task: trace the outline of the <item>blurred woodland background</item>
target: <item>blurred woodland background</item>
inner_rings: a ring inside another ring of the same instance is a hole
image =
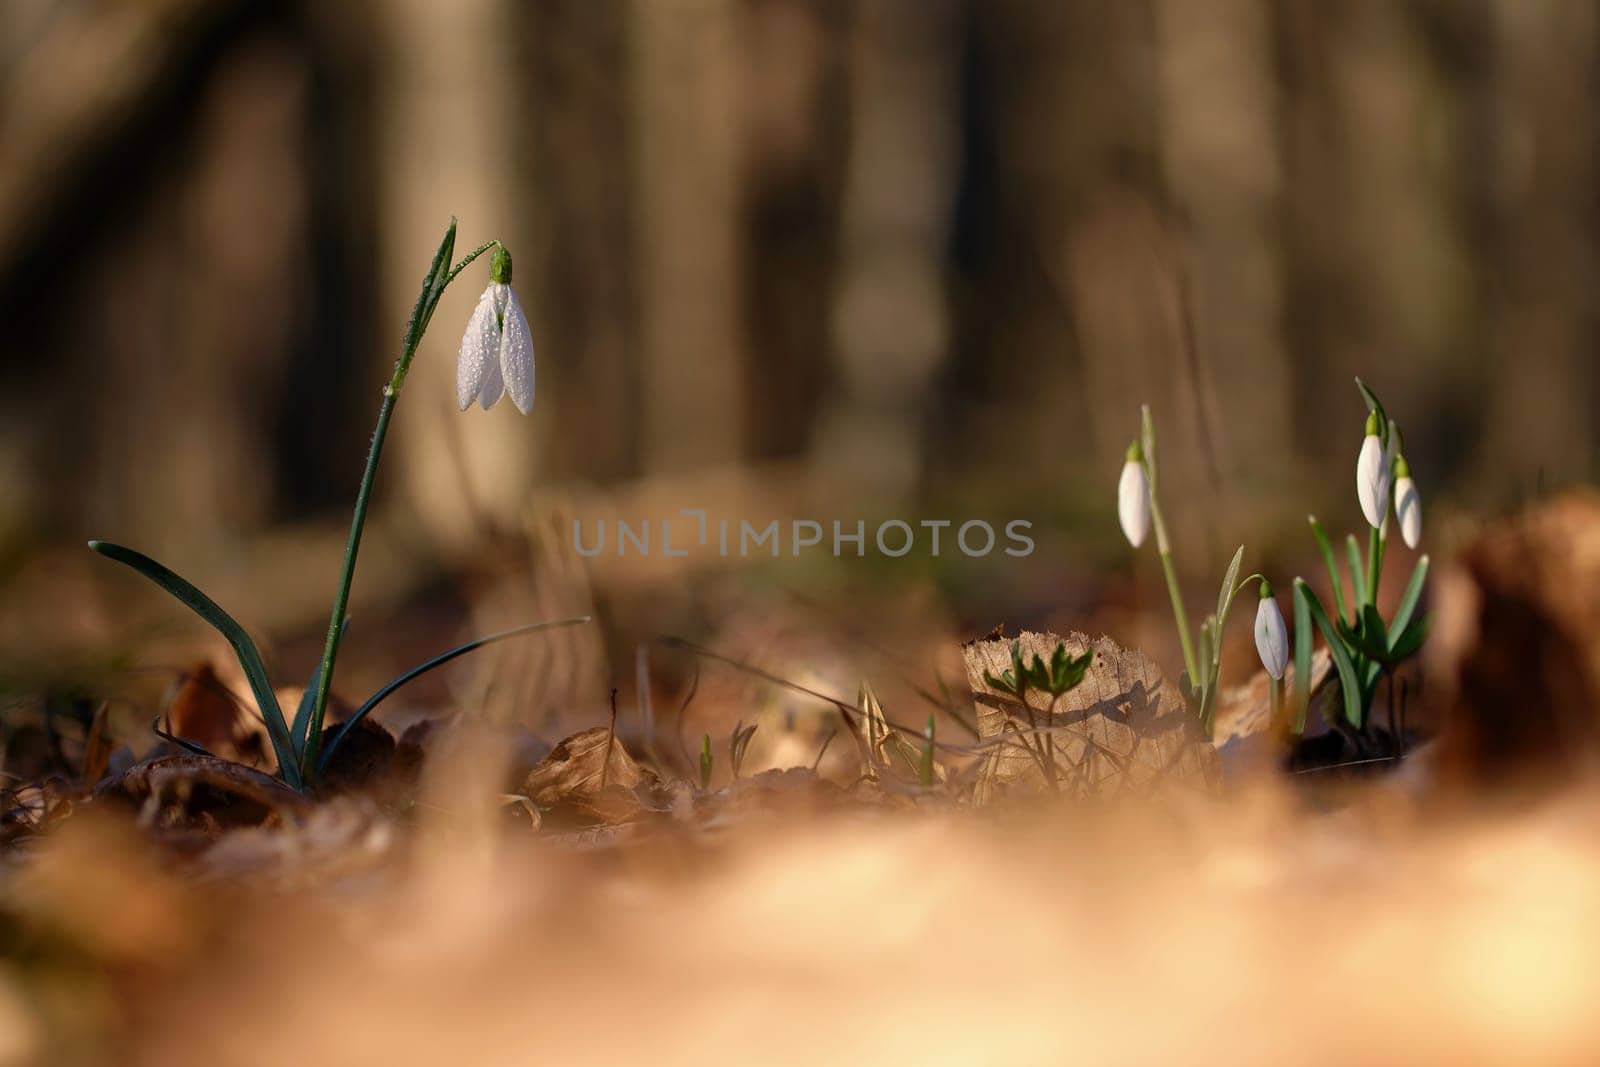
[[[65,613],[71,590],[28,598],[28,561],[99,535],[135,545],[212,584],[246,571],[293,607],[250,606],[252,622],[316,634],[375,411],[424,267],[450,215],[460,217],[462,249],[499,236],[511,247],[538,350],[535,414],[454,412],[454,350],[485,273],[470,273],[445,297],[404,396],[379,490],[384,507],[357,594],[425,559],[464,559],[494,529],[521,529],[538,493],[560,491],[567,513],[665,515],[696,505],[759,521],[771,515],[1031,518],[1039,554],[1009,570],[1010,604],[1057,602],[1068,575],[1143,567],[1116,539],[1113,485],[1142,400],[1153,404],[1164,441],[1167,507],[1179,526],[1206,531],[1183,563],[1208,590],[1236,541],[1306,553],[1305,512],[1356,520],[1352,473],[1364,412],[1350,377],[1365,374],[1401,421],[1432,519],[1452,507],[1495,511],[1595,471],[1600,449],[1596,285],[1600,240],[1600,5],[1588,0],[218,0],[6,0],[0,15],[0,543],[12,658],[41,624],[28,603]],[[303,604],[287,591],[299,567],[309,574]],[[971,622],[1008,618],[991,601]]]

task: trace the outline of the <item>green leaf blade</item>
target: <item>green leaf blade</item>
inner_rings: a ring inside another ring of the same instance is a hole
[[[1295,650],[1294,706],[1291,718],[1293,735],[1301,736],[1305,730],[1309,707],[1314,633],[1307,598],[1300,590],[1302,583],[1296,581],[1292,598],[1293,603]]]
[[[125,546],[93,539],[87,543],[92,550],[141,574],[185,605],[216,629],[229,643],[246,675],[266,726],[284,781],[296,790],[302,788],[303,782],[288,729],[258,650],[244,628],[223,609],[191,583],[153,559]]]
[[[1216,615],[1220,627],[1225,624],[1235,592],[1245,547],[1242,543],[1236,551],[1225,574],[1219,593]]]
[[[404,672],[375,692],[340,726],[338,731],[322,749],[316,770],[319,776],[325,771],[330,759],[350,730],[393,693],[415,679],[461,656],[488,645],[515,637],[540,631],[582,624],[591,621],[591,616],[585,615],[556,620],[539,622],[484,636],[465,643],[429,659]]]
[[[1363,721],[1363,686],[1351,659],[1319,600],[1304,580],[1298,577],[1295,581],[1296,611],[1298,620],[1302,601],[1306,611],[1322,632],[1331,654],[1340,680],[1346,721],[1354,728],[1360,729]]]
[[[1346,547],[1352,578],[1352,602],[1351,621],[1353,627],[1360,618],[1360,609],[1367,604],[1366,591],[1366,572],[1359,543],[1353,534],[1346,537]]]
[[[1328,574],[1335,607],[1340,618],[1349,618],[1353,621],[1356,616],[1348,611],[1343,593],[1343,581],[1331,543],[1315,515],[1309,515],[1308,520]]]
[[[1405,631],[1413,616],[1420,599],[1426,580],[1430,563],[1430,556],[1424,555],[1419,558],[1390,625],[1390,634],[1397,635]]]

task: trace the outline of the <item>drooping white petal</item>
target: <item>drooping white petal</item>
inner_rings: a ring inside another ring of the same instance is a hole
[[[490,358],[484,383],[477,399],[485,411],[489,410],[498,402],[505,391],[504,382],[498,358]]]
[[[1420,498],[1413,480],[1409,477],[1402,477],[1397,481],[1395,489],[1395,503],[1397,519],[1404,541],[1408,548],[1416,549],[1420,541],[1422,519],[1421,514]]]
[[[503,328],[498,356],[498,361],[505,385],[505,390],[521,413],[525,415],[530,412],[534,399],[534,350],[529,325],[514,292],[507,285],[503,317]]]
[[[1389,459],[1377,434],[1369,434],[1365,437],[1358,461],[1356,479],[1358,498],[1366,521],[1374,528],[1380,527],[1387,513],[1389,502],[1390,478]]]
[[[1118,514],[1122,530],[1132,546],[1139,547],[1148,533],[1150,517],[1150,507],[1147,475],[1143,463],[1129,459],[1125,464],[1120,477],[1118,491]]]
[[[1266,672],[1275,680],[1281,680],[1285,674],[1288,660],[1287,630],[1284,619],[1275,599],[1266,596],[1259,600],[1254,630],[1255,641],[1259,656]]]
[[[482,396],[491,371],[497,365],[501,334],[494,291],[495,285],[485,289],[470,318],[462,339],[458,360],[457,381],[458,408],[463,412]]]

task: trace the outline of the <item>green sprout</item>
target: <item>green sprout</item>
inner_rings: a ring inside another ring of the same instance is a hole
[[[192,584],[158,562],[128,547],[94,539],[89,548],[142,574],[206,620],[227,639],[246,676],[264,722],[283,782],[299,791],[313,790],[335,751],[356,723],[391,693],[422,674],[485,645],[526,633],[589,622],[586,616],[537,623],[470,641],[408,670],[371,695],[323,747],[324,721],[337,656],[346,625],[350,591],[376,474],[394,409],[409,370],[443,292],[468,265],[488,251],[495,250],[491,284],[474,318],[486,317],[485,300],[496,317],[496,329],[470,329],[463,343],[464,356],[470,344],[481,361],[463,360],[463,365],[482,370],[488,385],[473,385],[473,397],[488,407],[501,396],[492,383],[512,392],[514,402],[525,413],[532,397],[532,350],[522,313],[509,289],[511,258],[497,239],[484,243],[452,266],[457,223],[452,219],[432,260],[407,325],[400,354],[389,382],[385,386],[364,472],[358,491],[323,653],[291,722],[279,705],[259,651],[246,630],[234,618]],[[494,342],[498,366],[489,367],[489,341]]]
[[[1027,736],[1021,739],[1024,748],[1035,761],[1053,792],[1058,790],[1054,737],[1050,730],[1040,731],[1035,709],[1026,699],[1028,689],[1032,688],[1051,695],[1046,721],[1053,724],[1057,700],[1083,682],[1094,655],[1092,648],[1077,657],[1069,656],[1064,643],[1058,643],[1048,663],[1036,653],[1031,664],[1025,662],[1019,642],[1013,642],[1011,650],[1012,667],[998,676],[986,671],[984,681],[993,688],[1016,698],[1027,714],[1030,728]]]
[[[714,758],[710,733],[703,735],[699,761],[700,786],[702,790],[708,790],[710,786],[714,764]]]
[[[919,767],[919,783],[924,789],[932,787],[934,780],[934,764],[936,716],[931,712],[927,718],[923,733],[923,742]]]

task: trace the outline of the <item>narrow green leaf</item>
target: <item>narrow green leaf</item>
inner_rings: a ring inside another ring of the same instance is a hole
[[[1301,583],[1296,583],[1293,599],[1295,651],[1294,704],[1291,715],[1292,732],[1296,737],[1304,734],[1308,714],[1312,667],[1312,649],[1314,634],[1307,598],[1299,592]]]
[[[1141,434],[1146,470],[1151,492],[1154,493],[1158,477],[1156,451],[1156,438],[1152,415],[1148,403],[1141,406]]]
[[[998,677],[986,670],[983,675],[984,680],[990,687],[1003,692],[1014,694],[1014,684],[1008,671],[1005,676]]]
[[[1390,663],[1398,664],[1417,652],[1426,638],[1431,624],[1431,615],[1423,615],[1411,621],[1409,625],[1395,637],[1393,645],[1389,652]]]
[[[219,758],[202,746],[164,730],[160,726],[160,718],[158,717],[152,721],[151,729],[161,739],[176,745],[193,754],[213,758]]]
[[[395,376],[391,382],[391,388],[396,391],[402,386],[409,371],[409,358],[414,354],[429,323],[445,286],[451,280],[450,261],[454,247],[457,226],[456,219],[452,217],[423,281],[418,297],[407,323],[402,350],[406,355],[402,356]]]
[[[1371,659],[1381,662],[1386,660],[1389,649],[1388,631],[1377,609],[1370,604],[1363,607],[1362,622],[1358,635],[1358,643],[1363,652]]]
[[[1361,608],[1367,603],[1366,591],[1367,587],[1366,573],[1359,543],[1352,533],[1346,537],[1347,554],[1352,576],[1352,606],[1351,621],[1352,627],[1358,622]]]
[[[1240,545],[1233,557],[1225,574],[1219,594],[1216,615],[1220,628],[1226,621],[1235,591],[1245,546]]]
[[[288,729],[257,648],[244,628],[218,605],[193,585],[155,560],[127,547],[108,542],[94,540],[87,542],[91,549],[138,572],[162,588],[218,630],[232,647],[245,673],[257,702],[285,782],[293,788],[300,789],[303,783]]]
[[[590,621],[590,616],[585,616],[535,623],[482,637],[453,648],[418,665],[401,674],[374,693],[340,727],[324,747],[318,761],[317,772],[319,776],[324,772],[333,754],[351,729],[395,691],[424,674],[476,649],[514,637],[539,631],[581,624]]]
[[[316,691],[321,682],[322,666],[319,661],[298,703],[296,713],[290,728],[290,737],[296,753],[296,763],[299,767],[306,750],[307,734],[316,696]],[[341,638],[349,620],[347,616],[341,627]]]
[[[1208,615],[1201,625],[1199,634],[1198,667],[1201,674],[1197,687],[1203,697],[1210,688],[1214,680],[1211,673],[1214,660],[1215,626],[1215,617]]]
[[[1428,572],[1430,559],[1426,554],[1419,558],[1393,618],[1390,628],[1391,635],[1399,634],[1405,630],[1413,615],[1420,600]]]
[[[1297,578],[1295,582],[1296,608],[1298,620],[1300,608],[1299,600],[1303,599],[1306,609],[1321,631],[1328,646],[1340,681],[1346,721],[1359,730],[1362,726],[1363,714],[1363,687],[1349,655],[1339,640],[1338,635],[1315,594],[1303,579]]]
[[[1342,619],[1349,617],[1354,622],[1355,614],[1348,611],[1343,593],[1343,582],[1330,541],[1316,517],[1311,515],[1308,520],[1329,576],[1331,590],[1338,616]]]

